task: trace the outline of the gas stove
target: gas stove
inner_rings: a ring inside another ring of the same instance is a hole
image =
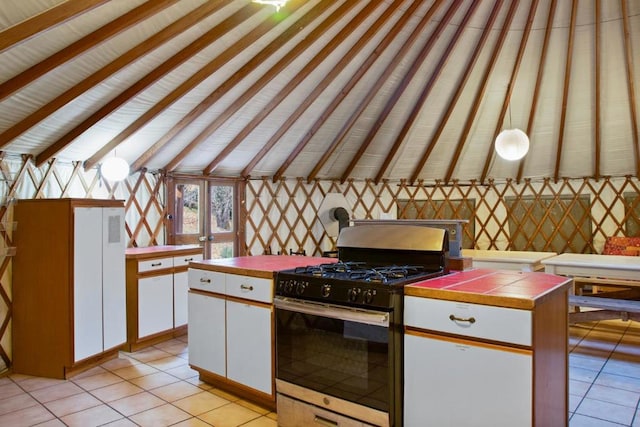
[[[446,274],[445,260],[448,254],[448,236],[446,230],[413,225],[364,225],[341,228],[337,243],[339,263],[321,264],[277,272],[274,303],[276,322],[276,382],[279,426],[288,427],[320,423],[328,425],[342,425],[343,421],[357,419],[368,425],[402,427],[403,288],[407,284]]]
[[[373,265],[365,262],[349,261],[341,261],[336,263],[307,266],[279,272],[276,283],[276,295],[285,297],[365,308],[390,309],[392,305],[392,295],[399,292],[405,284],[438,276],[444,273],[444,269],[431,270],[422,265]]]
[[[393,295],[401,293],[403,285],[446,274],[445,261],[448,248],[448,238],[446,230],[404,225],[376,225],[370,226],[347,227],[341,230],[338,240],[339,262],[315,265],[282,271],[277,273],[275,294],[279,297],[321,302],[371,309],[391,310],[395,304]]]

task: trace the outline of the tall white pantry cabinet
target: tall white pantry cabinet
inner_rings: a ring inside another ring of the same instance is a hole
[[[12,332],[13,370],[18,373],[55,378],[63,378],[113,356],[126,341],[125,232],[125,213],[123,201],[82,199],[35,199],[18,201],[14,208],[14,218],[18,225],[15,234],[16,255],[13,259],[13,328]]]

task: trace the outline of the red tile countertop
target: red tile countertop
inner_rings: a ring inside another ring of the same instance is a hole
[[[562,292],[568,290],[572,283],[572,278],[537,272],[524,272],[505,270],[473,269],[465,271],[457,271],[447,275],[405,286],[405,295],[481,304],[513,308],[530,309],[550,295],[555,292]]]
[[[316,257],[304,256],[272,255],[259,255],[255,256],[248,256],[198,261],[188,264],[191,268],[245,275],[255,277],[273,278],[275,272],[300,267],[316,265],[324,263],[334,263],[339,261],[335,258]]]

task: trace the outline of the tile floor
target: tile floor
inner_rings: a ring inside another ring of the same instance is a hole
[[[196,372],[189,369],[186,336],[133,353],[121,353],[120,357],[65,381],[11,374],[0,378],[0,426],[14,427],[25,426],[155,426],[276,427],[278,422],[275,414],[199,381]],[[569,399],[571,427],[601,426],[640,426],[640,322],[605,321],[572,326],[570,342],[570,372]]]

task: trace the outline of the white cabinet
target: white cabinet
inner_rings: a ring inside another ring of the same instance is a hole
[[[501,426],[508,427],[529,425],[532,418],[532,356],[523,352],[515,352],[506,347],[480,345],[472,341],[444,339],[436,336],[429,337],[413,335],[405,335],[405,400],[404,423],[405,427],[438,426],[463,426],[472,427]]]
[[[238,391],[258,402],[270,406],[275,406],[275,397],[273,386],[273,310],[272,301],[273,283],[272,279],[254,277],[190,268],[189,273],[189,361],[192,368],[198,370],[202,379],[232,391]]]
[[[568,336],[567,313],[567,287],[536,300],[486,300],[496,305],[405,295],[404,328],[404,427],[436,426],[496,427],[567,425],[567,344]],[[499,305],[510,302],[514,306]]]
[[[272,321],[271,317],[272,309],[246,303],[233,301],[227,301],[226,305],[227,353],[227,377],[232,380],[268,394],[272,393],[271,325]]]
[[[144,337],[168,330],[173,328],[174,321],[173,316],[173,275],[169,274],[164,275],[142,278],[138,280],[138,333],[139,337]]]
[[[188,273],[185,271],[183,272],[174,273],[173,278],[173,293],[174,301],[173,314],[174,320],[173,318],[174,327],[177,328],[188,324]]]
[[[226,356],[225,351],[226,343],[225,312],[225,302],[224,298],[198,292],[190,292],[188,297],[189,305],[189,363],[221,376],[226,376]]]
[[[158,342],[186,333],[187,325],[187,298],[188,286],[187,271],[189,262],[202,260],[202,247],[195,245],[187,245],[179,246],[168,245],[143,248],[130,248],[126,250],[127,316],[127,342],[125,349],[129,351],[135,351]]]
[[[70,374],[117,355],[117,351],[126,340],[125,265],[124,256],[126,239],[123,201],[114,200],[62,199],[20,200],[14,207],[15,220],[21,223],[15,235],[15,244],[21,246],[13,260],[13,372],[64,379]]]
[[[124,208],[78,207],[74,209],[74,312],[74,363],[120,345],[126,340],[125,286],[124,261]]]

